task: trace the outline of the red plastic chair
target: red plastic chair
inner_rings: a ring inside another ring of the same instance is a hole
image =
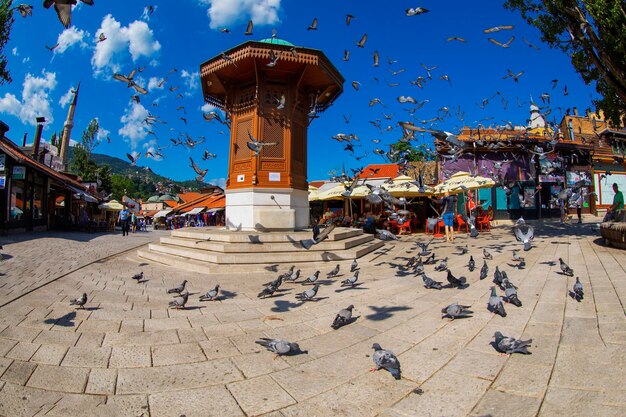
[[[437,223],[434,230],[435,230],[434,235],[436,237],[441,237],[445,236],[442,232],[442,230],[445,230],[445,227],[443,219],[442,219],[437,222]]]
[[[483,228],[485,228],[489,231],[491,231],[491,223],[493,220],[493,211],[492,207],[489,207],[489,209],[487,213],[482,216],[477,217],[476,221],[478,228],[479,226],[479,231],[483,232]]]
[[[398,224],[398,233],[402,232],[403,230],[408,232],[409,234],[412,233],[410,222],[411,221],[405,221],[402,225]]]
[[[462,226],[463,227],[464,226],[466,228],[466,232],[469,233],[469,227],[468,223],[464,220],[462,215],[458,214],[456,216],[456,220],[458,227],[457,232],[460,232]]]

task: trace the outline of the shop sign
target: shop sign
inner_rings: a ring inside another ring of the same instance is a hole
[[[7,176],[4,175],[0,176],[0,189],[4,189],[5,187],[6,181],[6,177]]]
[[[25,180],[26,168],[25,166],[14,166],[13,169],[12,174],[12,178],[15,180]]]
[[[562,183],[564,182],[564,178],[563,176],[553,175],[539,175],[539,182],[549,182]]]

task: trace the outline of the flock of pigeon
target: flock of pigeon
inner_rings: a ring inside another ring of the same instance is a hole
[[[463,289],[470,285],[465,276],[455,276],[448,266],[448,256],[437,262],[436,255],[429,247],[434,238],[426,243],[418,241],[412,250],[420,250],[401,267],[405,271],[413,271],[415,277],[421,277],[425,288],[434,290],[451,289]],[[256,297],[263,299],[274,297],[284,283],[297,284],[312,287],[296,294],[295,299],[301,303],[317,301],[320,287],[320,269],[301,280],[301,270],[292,265],[286,272],[279,274],[276,279],[265,284]],[[502,317],[507,317],[505,303],[518,307],[523,306],[516,287],[505,272],[496,265],[493,274],[493,283],[487,305],[487,310]],[[374,352],[372,356],[375,366],[372,370],[387,369],[396,380],[401,378],[400,362],[393,352],[382,348],[377,342],[372,345]],[[505,336],[499,330],[493,334],[492,346],[503,354],[521,353],[526,355],[533,339],[521,340]],[[279,339],[261,338],[257,343],[276,355],[294,355],[305,353],[297,343]],[[184,280],[179,285],[166,291],[175,297],[167,304],[170,308],[185,309],[189,298],[189,292],[186,288],[188,281]],[[534,239],[534,228],[520,218],[513,227],[514,236],[523,243],[525,252],[531,249],[530,241]],[[472,306],[453,303],[441,309],[442,317],[452,320],[472,317]],[[353,315],[354,305],[350,305],[338,312],[330,326],[336,330],[357,320]],[[341,288],[354,289],[363,283],[359,279],[360,268],[356,259],[350,265],[349,277],[338,282]],[[489,261],[493,261],[493,255],[484,247],[482,252],[483,264],[479,273],[479,281],[486,279],[489,274]],[[425,270],[425,265],[436,265],[433,270],[447,273],[447,285],[428,277]],[[584,299],[584,289],[578,277],[569,295],[579,303]],[[220,301],[220,296],[220,284],[199,297],[199,301]],[[514,248],[511,260],[518,265],[508,265],[521,269],[525,269],[525,262],[519,251]],[[574,270],[559,257],[559,265],[563,275],[574,277]],[[70,304],[83,309],[88,300],[87,294],[83,293],[81,297],[71,300]],[[336,279],[341,273],[341,266],[338,264],[325,275],[327,280]],[[476,269],[476,261],[474,255],[470,255],[467,266],[471,273]],[[144,272],[140,272],[131,277],[139,283],[144,282]],[[460,255],[467,255],[470,251],[469,244],[460,248]],[[518,238],[520,234],[528,238],[524,240]],[[498,294],[498,287],[503,292],[503,296]]]

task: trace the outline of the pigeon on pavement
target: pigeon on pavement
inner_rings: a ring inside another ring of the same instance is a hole
[[[584,297],[584,291],[583,286],[580,281],[578,276],[577,278],[576,276],[576,282],[573,287],[573,296],[579,303]]]
[[[442,289],[442,283],[434,280],[424,274],[422,277],[424,283],[424,287],[428,289],[435,289],[439,290]]]
[[[389,231],[384,229],[376,229],[376,237],[381,240],[383,241],[394,240],[398,240],[398,237]]]
[[[425,265],[432,265],[436,263],[435,259],[435,255],[433,252],[424,262]]]
[[[317,284],[312,288],[296,295],[296,298],[301,301],[311,301],[316,295],[320,285],[318,284]]]
[[[414,269],[414,271],[416,275],[418,275],[423,274],[425,270],[423,262],[420,260],[415,264]]]
[[[440,263],[440,264],[435,267],[434,270],[440,272],[447,270],[447,265],[448,257],[445,257]]]
[[[70,305],[75,305],[79,308],[83,309],[87,301],[87,294],[85,293],[83,293],[81,297],[74,299],[70,300]]]
[[[505,287],[505,295],[504,300],[518,307],[522,307],[522,302],[520,301],[518,297],[517,290],[513,284],[508,281],[508,278],[503,284]]]
[[[494,338],[492,343],[495,349],[501,353],[510,354],[517,353],[528,354],[532,353],[527,350],[531,342],[532,344],[532,339],[524,340],[518,340],[514,338],[504,336],[500,331],[495,331],[493,338]]]
[[[454,287],[459,288],[464,288],[466,285],[466,278],[464,277],[457,278],[452,274],[450,270],[448,270],[447,273],[447,279],[450,284]]]
[[[496,266],[494,273],[493,283],[494,283],[499,286],[501,286],[502,282],[502,278],[503,276],[501,271],[500,271],[498,266]]]
[[[522,261],[524,261],[524,258],[519,255],[519,251],[517,250],[513,250],[512,259],[512,260],[517,262]]]
[[[283,355],[288,355],[300,353],[303,353],[297,343],[284,340],[275,339],[267,338],[262,338],[254,342],[266,348],[268,351],[273,352],[276,356]]]
[[[355,285],[358,279],[359,273],[361,271],[355,271],[353,276],[342,281],[341,283],[341,287],[347,286],[352,287]]]
[[[214,288],[203,295],[200,296],[199,300],[202,301],[213,301],[217,300],[219,292],[219,284],[217,284]]]
[[[562,259],[563,258],[559,258],[560,268],[564,275],[573,276],[573,269],[568,266]]]
[[[299,269],[297,269],[290,274],[283,277],[284,281],[288,281],[295,282],[299,278],[301,270]]]
[[[140,272],[136,274],[131,277],[132,279],[137,281],[138,283],[143,279],[144,275],[143,271]]]
[[[319,270],[317,271],[308,277],[303,281],[302,280],[302,284],[310,284],[314,283],[318,280],[320,272]]]
[[[480,276],[480,280],[482,280],[486,278],[488,274],[489,269],[487,264],[485,260],[484,263],[482,267],[481,266]]]
[[[458,303],[454,303],[449,305],[441,310],[443,314],[442,319],[447,317],[453,320],[459,318],[471,317],[471,315],[474,312],[468,309],[472,306],[459,305]]]
[[[474,272],[473,271],[475,268],[475,262],[472,255],[471,257],[470,255],[470,259],[468,263],[468,267],[470,272]]]
[[[181,292],[179,296],[175,297],[174,300],[170,301],[168,305],[170,308],[174,308],[178,309],[182,308],[184,309],[187,302],[188,301],[189,293],[188,291],[183,291],[185,292]]]
[[[349,305],[348,307],[339,311],[336,316],[331,326],[333,329],[337,329],[341,327],[350,323],[352,319],[352,311],[354,307],[353,305]]]
[[[358,267],[358,263],[356,259],[352,262],[350,270],[350,272],[354,272],[356,271]]]
[[[483,255],[484,259],[492,260],[493,258],[493,257],[490,252],[487,251],[487,249],[483,249]]]
[[[383,350],[378,343],[374,343],[372,346],[375,352],[372,356],[375,366],[371,371],[377,371],[384,368],[390,372],[393,377],[397,380],[401,380],[401,374],[400,363],[394,353],[388,350]]]
[[[339,274],[340,270],[340,264],[337,264],[335,268],[328,273],[327,274],[327,278],[331,278],[335,277]]]
[[[272,283],[271,283],[263,289],[257,296],[257,297],[262,298],[264,298],[268,296],[272,296],[278,289],[278,286],[277,286]]]
[[[166,292],[169,294],[177,293],[178,294],[183,293],[181,292],[185,290],[186,285],[188,281],[187,280],[183,280],[183,282],[179,285],[176,287],[170,289]]]
[[[491,293],[490,297],[488,301],[487,309],[492,313],[501,315],[502,317],[506,317],[507,314],[504,308],[501,297],[497,295],[496,288],[495,286],[491,288]]]

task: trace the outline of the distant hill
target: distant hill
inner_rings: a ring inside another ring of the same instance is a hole
[[[187,191],[196,191],[210,186],[210,183],[200,182],[195,180],[177,181],[171,179],[155,173],[148,167],[144,167],[132,166],[129,162],[119,158],[103,154],[91,153],[91,159],[99,166],[108,165],[111,169],[111,173],[125,176],[141,183],[154,185],[158,190],[157,184],[161,184],[167,188],[169,192],[177,193]],[[73,155],[73,147],[69,147],[69,152],[68,159],[71,159]],[[150,196],[141,196],[145,198]]]

